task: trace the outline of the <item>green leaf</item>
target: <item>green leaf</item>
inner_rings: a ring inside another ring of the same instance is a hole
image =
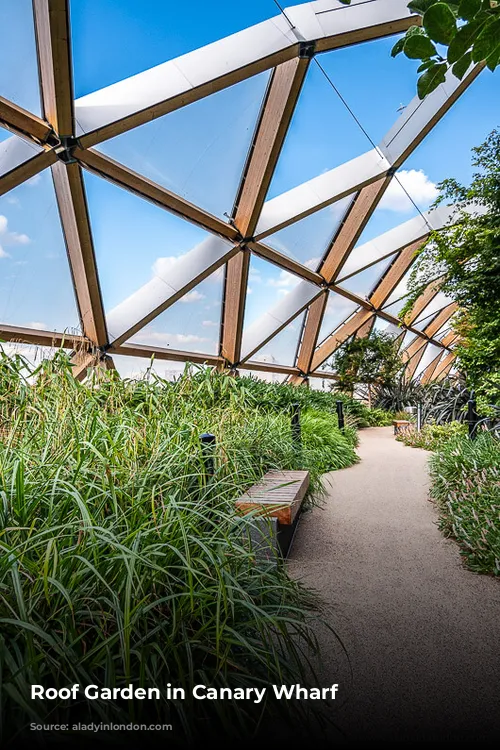
[[[427,70],[434,65],[436,61],[434,60],[426,60],[421,64],[417,70],[417,73],[421,73]]]
[[[452,70],[453,74],[459,79],[461,80],[469,68],[472,61],[472,52],[468,51],[453,65]]]
[[[391,57],[395,57],[403,51],[406,39],[406,37],[403,37],[399,39],[393,47],[391,51]]]
[[[467,24],[460,28],[456,35],[450,44],[447,56],[448,63],[452,64],[459,60],[469,49],[473,43],[484,22],[473,21],[472,23]]]
[[[435,42],[447,45],[451,42],[457,32],[456,19],[450,7],[445,2],[440,2],[431,6],[425,13],[423,20],[423,24],[428,34],[431,38]]]
[[[500,63],[500,45],[486,60],[487,67],[493,72]]]
[[[436,63],[431,67],[418,79],[417,88],[419,98],[422,99],[428,94],[435,90],[445,79],[447,68],[447,63]]]
[[[481,0],[461,0],[458,9],[458,15],[465,20],[472,20],[477,13],[481,10]]]
[[[420,35],[413,35],[408,38],[406,38],[404,46],[404,52],[407,57],[411,59],[419,59],[421,60],[429,58],[437,54],[437,51],[433,43],[426,36]]]
[[[500,18],[498,19],[494,19],[483,28],[474,44],[472,52],[472,58],[474,62],[480,62],[488,58],[493,55],[500,45]]]
[[[427,10],[433,5],[440,1],[438,0],[413,0],[408,4],[408,8],[411,12],[421,14],[419,15],[424,15]]]

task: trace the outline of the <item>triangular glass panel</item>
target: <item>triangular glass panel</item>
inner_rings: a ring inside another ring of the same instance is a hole
[[[338,282],[340,286],[348,291],[361,297],[368,297],[374,288],[378,283],[387,269],[391,264],[393,258],[387,258],[373,265],[366,269],[343,280]]]
[[[236,12],[233,0],[219,0],[215,3],[197,2],[195,6],[182,3],[174,3],[163,0],[149,0],[145,3],[133,3],[129,6],[106,0],[87,0],[71,3],[72,46],[74,51],[74,69],[76,98],[82,96],[185,54],[279,14],[273,3],[239,3]],[[14,4],[19,0],[10,0]]]
[[[396,229],[400,226],[419,216],[419,212],[427,211],[439,193],[436,185],[423,170],[414,169],[410,170],[405,168],[398,171],[389,184],[379,204],[367,223],[360,237],[352,254],[355,258],[356,249],[375,239],[375,246],[371,246],[371,252],[381,257],[389,251],[401,249],[405,242],[403,238],[400,247],[390,247],[388,243],[389,238],[381,237],[386,233]]]
[[[267,199],[271,199],[282,193],[287,191],[372,149],[371,144],[350,114],[317,65],[313,63],[309,68],[268,194]]]
[[[302,313],[291,322],[287,324],[285,328],[252,356],[249,365],[253,361],[264,363],[291,366],[295,365],[296,358],[299,341],[301,336],[305,313]]]
[[[0,126],[0,176],[4,175],[35,156],[42,151],[41,147],[10,132]]]
[[[398,63],[396,67],[390,53],[396,38],[383,38],[321,54],[320,62],[334,85],[363,126],[374,143],[378,144],[396,121],[405,107],[416,96],[416,70],[419,63],[402,56],[398,58]]]
[[[188,253],[211,239],[219,243],[217,238],[192,224],[113,184],[85,171],[85,182],[97,262],[104,305],[107,316],[114,310],[155,278],[168,279]],[[173,291],[165,281],[165,298]],[[190,272],[192,277],[201,270],[193,266]]]
[[[358,308],[357,304],[342,296],[330,291],[318,339],[318,344],[325,340],[334,331]]]
[[[276,266],[252,254],[250,264],[244,320],[244,332],[266,313],[276,307],[292,291],[303,281],[300,277]]]
[[[209,212],[223,218],[231,215],[247,157],[269,79],[269,73],[265,72],[234,85],[102,143],[96,148],[110,157]]]
[[[393,323],[391,323],[381,317],[377,316],[372,330],[373,332],[386,334],[396,338],[401,335],[403,331],[400,327]]]
[[[470,182],[476,169],[471,162],[471,149],[483,143],[493,129],[497,127],[500,120],[500,98],[498,94],[500,82],[500,67],[493,73],[485,69],[453,105],[443,118],[435,126],[405,163],[405,169],[422,169],[432,183],[437,183],[451,177],[466,185]],[[422,210],[422,203],[414,196],[418,205]]]
[[[420,315],[416,320],[414,325],[418,327],[421,322],[427,323],[433,315],[454,301],[452,298],[442,292],[439,292],[424,309]]]
[[[400,350],[402,352],[407,349],[409,345],[415,341],[417,337],[413,332],[409,331],[408,330],[404,337],[401,345]]]
[[[185,369],[185,363],[169,360],[162,360],[158,358],[138,357],[113,354],[112,359],[120,377],[135,380],[141,380],[145,378],[150,378],[153,374],[170,381],[177,379]]]
[[[224,269],[221,267],[142,329],[130,339],[131,343],[198,353],[215,355],[219,354],[219,345],[223,286],[224,282]]]
[[[419,378],[423,374],[425,370],[436,358],[442,352],[441,348],[431,344],[428,344],[420,362],[419,363],[415,371],[414,378]]]
[[[352,199],[348,197],[333,204],[265,238],[263,242],[278,251],[297,260],[312,270],[317,270],[328,248],[344,217]]]
[[[0,321],[12,325],[50,331],[80,333],[80,325],[73,286],[51,173],[47,170],[0,197]]]
[[[383,307],[384,312],[386,312],[394,316],[394,317],[398,317],[401,311],[407,302],[407,298],[404,297],[394,302],[387,306]]]
[[[40,90],[35,35],[32,0],[3,0],[0,4],[0,96],[13,102],[25,109],[37,115],[41,115]]]

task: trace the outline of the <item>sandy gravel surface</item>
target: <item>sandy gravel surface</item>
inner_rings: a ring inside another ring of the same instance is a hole
[[[320,684],[340,683],[341,690],[332,712],[347,741],[361,739],[410,740],[500,740],[500,581],[464,570],[455,542],[444,539],[437,527],[437,512],[428,499],[427,453],[396,443],[391,428],[375,428],[361,431],[360,465],[328,475],[329,494],[324,507],[303,515],[288,562],[290,573],[318,591],[326,604],[327,619],[344,642],[352,666],[353,684],[349,687],[349,670],[340,646],[325,628],[317,631],[322,645]]]

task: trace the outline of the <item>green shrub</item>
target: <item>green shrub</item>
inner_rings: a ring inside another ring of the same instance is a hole
[[[355,430],[351,427],[346,426],[343,433],[338,429],[336,417],[327,413],[311,410],[303,412],[301,422],[303,447],[306,460],[309,452],[313,453],[321,468],[322,473],[332,471],[350,466],[357,462],[358,458],[353,447],[356,443],[357,436]]]
[[[410,426],[407,430],[399,434],[396,439],[408,446],[424,449],[430,451],[434,451],[438,450],[450,441],[467,434],[467,426],[459,422],[452,422],[439,425],[437,424],[425,424],[419,433],[414,426]]]
[[[438,452],[431,457],[430,466],[432,483],[431,496],[436,502],[440,512],[440,527],[445,534],[455,539],[459,544],[467,565],[473,571],[500,575],[500,441],[485,432],[474,440],[466,438],[456,438],[441,446]]]
[[[15,728],[46,717],[43,706],[29,699],[29,684],[59,687],[74,684],[157,686],[164,696],[167,683],[187,689],[197,683],[232,687],[307,681],[300,649],[315,647],[311,624],[315,602],[303,586],[289,578],[284,568],[258,565],[241,532],[253,522],[236,516],[233,500],[271,468],[307,468],[312,472],[313,488],[318,490],[322,471],[355,462],[353,431],[340,436],[332,412],[304,414],[302,453],[292,442],[289,412],[263,408],[245,382],[209,372],[188,372],[177,383],[118,380],[112,372],[99,376],[91,388],[74,381],[66,355],[59,353],[53,362],[45,362],[33,373],[21,358],[10,360],[0,353],[0,676],[1,718]],[[263,706],[196,701],[127,705],[97,700],[88,705],[84,720],[172,720],[187,732],[203,734],[203,727],[216,721],[230,734],[248,734]],[[199,436],[205,430],[217,435],[214,477],[205,474]],[[71,714],[67,703],[51,703],[50,723],[64,723]],[[280,700],[266,711],[288,711],[300,721],[306,708]],[[324,425],[321,435],[313,435],[314,426]]]

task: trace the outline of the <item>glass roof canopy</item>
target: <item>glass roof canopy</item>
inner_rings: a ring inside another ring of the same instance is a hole
[[[208,364],[223,369],[275,373],[299,384],[311,377],[334,378],[325,365],[343,341],[381,329],[399,335],[413,378],[442,378],[454,364],[449,322],[456,309],[434,279],[401,326],[397,313],[404,302],[408,275],[416,252],[431,232],[453,220],[453,206],[424,211],[405,186],[404,164],[482,70],[474,65],[461,83],[452,76],[423,101],[412,99],[380,139],[360,130],[332,85],[330,70],[355,45],[379,45],[416,22],[404,0],[355,0],[348,6],[329,0],[294,5],[275,17],[75,100],[68,0],[11,0],[2,5],[3,28],[14,28],[14,37],[0,54],[5,73],[0,73],[0,339],[42,346],[61,345],[75,351],[75,376],[84,378],[87,368],[123,356]],[[408,202],[411,219],[380,232],[377,211],[389,203]],[[316,122],[324,129],[328,119],[354,129],[352,138],[325,131],[326,163],[318,157]],[[412,182],[434,198],[416,164]],[[378,115],[376,125],[384,132],[387,116]],[[301,163],[301,142],[307,156]]]

